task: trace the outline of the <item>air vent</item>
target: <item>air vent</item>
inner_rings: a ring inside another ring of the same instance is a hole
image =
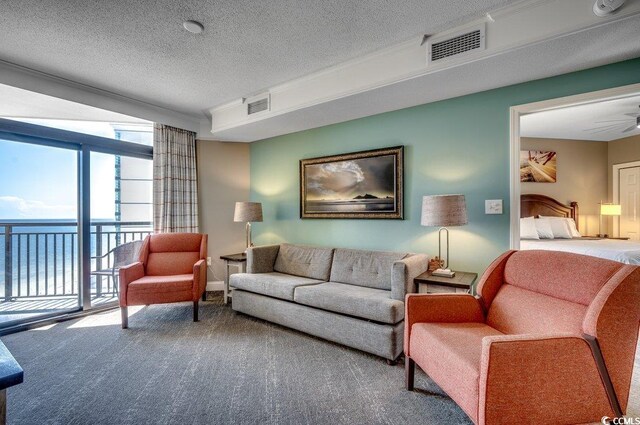
[[[428,41],[428,63],[432,63],[461,55],[463,54],[485,49],[485,28],[483,26],[469,29],[457,35],[444,38],[435,38]]]
[[[265,96],[255,97],[247,102],[247,115],[251,115],[262,112],[270,110],[270,101],[269,94]]]

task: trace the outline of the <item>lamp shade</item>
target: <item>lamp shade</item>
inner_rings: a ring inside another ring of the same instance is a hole
[[[466,204],[464,195],[433,195],[423,197],[421,220],[421,225],[426,226],[456,226],[463,225],[468,223]]]
[[[609,204],[601,204],[600,209],[600,211],[601,215],[612,216],[620,216],[621,214],[621,205]]]
[[[235,206],[234,217],[234,222],[263,222],[262,207],[261,203],[257,202],[236,202]]]

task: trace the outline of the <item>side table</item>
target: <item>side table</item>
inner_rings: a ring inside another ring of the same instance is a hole
[[[472,286],[477,278],[477,273],[464,272],[460,271],[455,271],[455,276],[450,278],[448,277],[433,276],[430,272],[425,272],[413,279],[418,288],[418,293],[471,293]]]
[[[232,266],[237,268],[240,272],[246,272],[246,264],[247,258],[245,253],[237,253],[235,254],[222,255],[220,259],[224,260],[225,266],[224,289],[224,304],[228,304],[228,298],[231,297],[229,284],[230,270],[229,268]]]

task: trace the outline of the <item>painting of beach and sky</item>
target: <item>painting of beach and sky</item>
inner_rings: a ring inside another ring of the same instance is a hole
[[[398,190],[398,178],[402,148],[394,148],[377,151],[350,154],[327,158],[321,158],[301,161],[301,189],[302,198],[301,212],[302,217],[337,218],[401,218],[401,195]]]

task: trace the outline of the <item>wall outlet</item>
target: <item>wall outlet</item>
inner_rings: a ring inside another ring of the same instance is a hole
[[[503,212],[503,203],[502,199],[497,199],[499,200],[485,200],[485,214],[502,214]]]
[[[211,257],[207,257],[207,266],[211,266]]]

